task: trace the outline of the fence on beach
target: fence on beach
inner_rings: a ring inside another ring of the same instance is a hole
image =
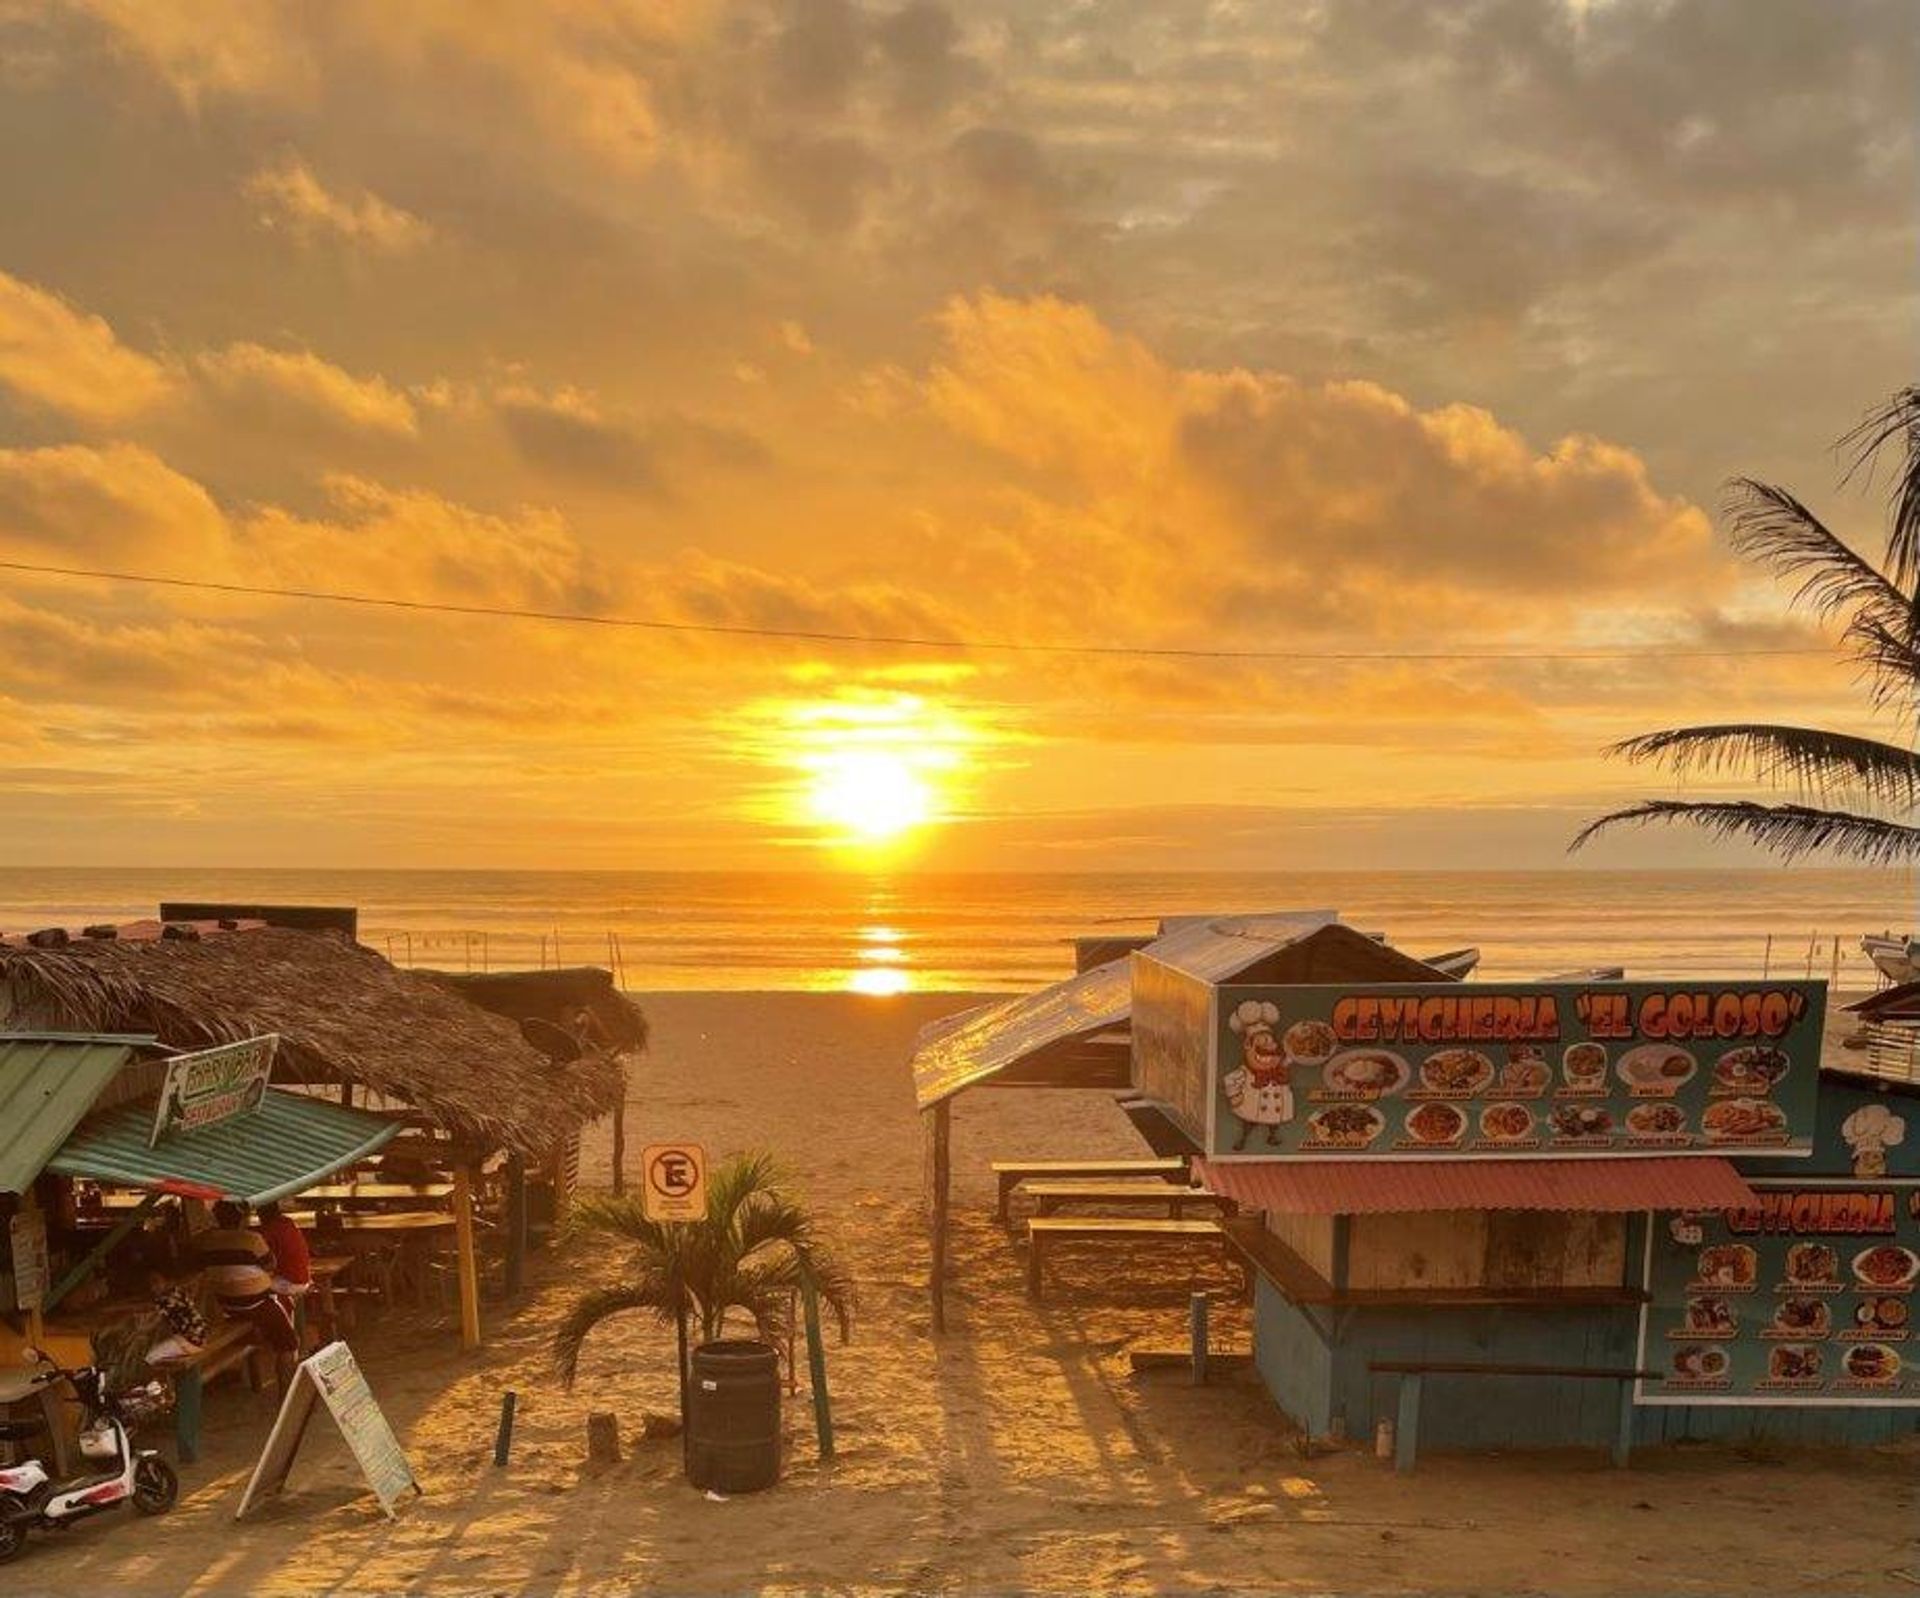
[[[618,986],[628,987],[630,967],[655,964],[627,948],[631,930],[547,930],[416,928],[387,930],[364,928],[361,940],[382,951],[395,965],[473,972],[592,965],[611,970]],[[1695,947],[1671,950],[1626,969],[1627,978],[1826,979],[1834,993],[1863,993],[1887,986],[1887,979],[1860,948],[1858,937],[1814,932],[1726,937],[1707,954]],[[1480,973],[1513,980],[1546,974],[1539,956],[1490,943]],[[823,948],[818,954],[821,968],[858,965],[859,951],[844,951],[844,959]],[[903,961],[903,974],[927,977],[946,973],[915,968],[924,964],[910,955]],[[1062,943],[1059,976],[1071,974],[1074,953],[1070,942]],[[779,974],[769,969],[765,986],[780,987]],[[692,971],[694,967],[675,961],[675,971]]]

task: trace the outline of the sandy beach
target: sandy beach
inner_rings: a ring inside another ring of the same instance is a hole
[[[921,1197],[926,1154],[904,1064],[914,1029],[964,999],[707,993],[646,996],[656,1046],[630,1079],[628,1148],[663,1138],[699,1138],[713,1154],[766,1146],[783,1158],[840,1241],[859,1283],[853,1342],[829,1350],[839,1458],[818,1462],[804,1384],[787,1406],[787,1478],[770,1493],[714,1503],[683,1483],[676,1439],[641,1440],[644,1414],[674,1411],[672,1331],[631,1316],[596,1333],[571,1394],[548,1375],[546,1339],[573,1289],[616,1276],[619,1257],[586,1243],[542,1259],[518,1309],[489,1305],[486,1351],[465,1358],[440,1318],[389,1318],[354,1337],[369,1378],[405,1443],[427,1494],[385,1524],[328,1427],[313,1427],[285,1498],[238,1527],[232,1513],[272,1407],[228,1382],[209,1395],[209,1445],[172,1515],[152,1522],[110,1517],[65,1537],[39,1539],[7,1576],[8,1592],[170,1594],[942,1591],[1703,1593],[1912,1591],[1916,1493],[1913,1451],[1646,1450],[1622,1473],[1591,1451],[1507,1457],[1434,1454],[1403,1479],[1362,1448],[1307,1451],[1249,1374],[1195,1390],[1180,1371],[1131,1375],[1127,1349],[1180,1340],[1190,1289],[1231,1289],[1232,1273],[1206,1257],[1123,1267],[1063,1254],[1045,1306],[1024,1300],[1021,1252],[992,1222],[991,1156],[1138,1154],[1135,1135],[1104,1093],[976,1092],[954,1113],[957,1266],[949,1335],[929,1335]],[[616,1412],[629,1458],[597,1473],[584,1467],[584,1418],[591,1409]],[[518,1392],[521,1419],[510,1467],[489,1462],[500,1392]],[[585,1181],[607,1182],[609,1146],[605,1125],[586,1144]],[[1229,1309],[1215,1321],[1222,1345],[1245,1347],[1245,1317]]]

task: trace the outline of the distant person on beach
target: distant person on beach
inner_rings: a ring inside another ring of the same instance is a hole
[[[242,1205],[224,1199],[213,1205],[213,1227],[194,1236],[193,1253],[227,1318],[250,1324],[257,1340],[272,1352],[280,1391],[284,1395],[291,1383],[298,1344],[290,1308],[274,1291],[274,1254],[267,1240],[247,1227]]]
[[[283,1212],[277,1202],[269,1202],[259,1207],[256,1230],[267,1243],[273,1254],[273,1291],[292,1308],[292,1301],[304,1296],[311,1288],[310,1250],[306,1239],[297,1224]]]

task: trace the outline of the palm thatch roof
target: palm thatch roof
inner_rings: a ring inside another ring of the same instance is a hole
[[[559,1066],[530,1046],[513,1023],[335,933],[250,928],[195,937],[71,942],[62,947],[0,947],[0,1018],[6,1025],[104,1032],[149,1032],[173,1047],[195,1048],[274,1031],[282,1038],[276,1079],[352,1083],[416,1107],[428,1120],[466,1141],[542,1155],[580,1124],[610,1109],[624,1092],[621,1065],[611,1052],[596,1052]]]
[[[585,1044],[627,1053],[643,1053],[648,1046],[648,1022],[642,1008],[616,987],[612,973],[603,967],[583,966],[473,973],[416,968],[420,975],[441,983],[482,1008],[516,1021],[539,1020],[577,1036]]]

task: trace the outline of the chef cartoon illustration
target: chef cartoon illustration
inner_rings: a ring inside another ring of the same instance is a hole
[[[1247,1000],[1237,1006],[1228,1024],[1241,1041],[1243,1063],[1225,1077],[1223,1085],[1230,1106],[1243,1124],[1234,1150],[1243,1150],[1254,1125],[1265,1125],[1267,1145],[1278,1146],[1277,1127],[1293,1120],[1294,1108],[1290,1067],[1278,1037],[1279,1011],[1275,1003]]]
[[[1840,1130],[1854,1157],[1853,1175],[1860,1178],[1873,1179],[1885,1177],[1888,1171],[1886,1150],[1902,1143],[1906,1129],[1904,1119],[1896,1115],[1883,1103],[1870,1103],[1856,1110],[1843,1121]]]

